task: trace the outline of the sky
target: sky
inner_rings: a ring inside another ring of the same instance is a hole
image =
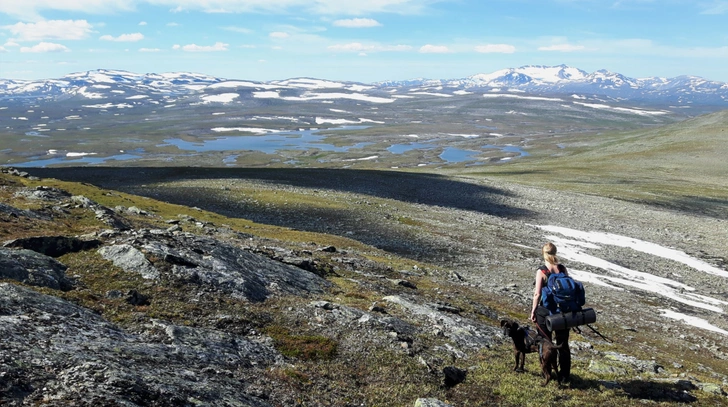
[[[634,78],[691,75],[728,83],[728,0],[1,0],[0,5],[0,79],[55,79],[69,73],[98,69],[124,70],[139,73],[196,72],[224,78],[264,81],[302,77],[363,82],[422,78],[453,79],[527,65],[568,65],[591,73],[602,68]]]

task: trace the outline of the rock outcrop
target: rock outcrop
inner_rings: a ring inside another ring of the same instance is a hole
[[[18,250],[0,247],[0,278],[15,280],[30,285],[47,287],[60,290],[68,290],[72,288],[72,282],[66,277],[65,272],[67,267],[51,257],[29,250],[22,249]]]
[[[266,401],[247,394],[236,373],[241,369],[268,366],[281,362],[281,358],[266,337],[247,338],[213,330],[182,327],[156,320],[137,334],[131,334],[108,322],[95,313],[61,299],[7,283],[0,283],[0,328],[3,338],[0,351],[0,400],[9,405],[122,405],[131,406],[154,405],[189,405],[194,400],[203,405],[264,407],[269,405]]]

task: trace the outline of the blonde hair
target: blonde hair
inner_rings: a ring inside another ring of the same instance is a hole
[[[545,261],[552,264],[557,265],[559,264],[558,258],[556,257],[557,249],[553,243],[549,242],[543,246],[542,250],[543,256]]]

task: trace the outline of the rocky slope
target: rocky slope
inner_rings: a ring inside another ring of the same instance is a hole
[[[644,401],[671,404],[715,405],[727,402],[725,337],[728,284],[725,275],[726,220],[585,195],[562,193],[481,179],[410,174],[338,172],[320,174],[267,171],[214,173],[197,170],[145,169],[144,184],[137,182],[138,170],[32,170],[30,175],[99,183],[104,187],[197,207],[172,207],[78,184],[62,184],[4,168],[0,181],[0,236],[7,241],[1,253],[0,316],[0,400],[7,405],[235,405],[246,406],[309,405],[446,405],[520,405],[520,401],[496,383],[539,383],[537,369],[525,376],[509,373],[513,355],[497,324],[505,316],[525,323],[541,244],[555,240],[568,267],[585,281],[589,305],[597,309],[600,336],[586,329],[573,335],[574,379],[570,386],[542,391],[545,404],[565,394],[579,404],[641,405]],[[284,226],[279,235],[301,234],[293,239],[263,237],[255,224],[239,224],[238,217]],[[285,195],[285,200],[263,202],[268,193]],[[95,200],[66,189],[84,190],[99,195]],[[214,212],[235,218],[215,218]]]

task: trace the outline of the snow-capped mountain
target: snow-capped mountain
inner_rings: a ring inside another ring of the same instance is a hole
[[[187,93],[222,81],[221,79],[206,75],[191,73],[137,74],[125,71],[100,69],[96,70],[69,74],[57,79],[39,80],[6,80],[0,79],[0,99],[15,96],[45,98],[69,97],[77,95],[93,99],[102,98],[116,94],[175,93]]]
[[[564,81],[572,81],[581,80],[587,76],[587,72],[577,69],[562,65],[553,67],[543,66],[526,66],[519,68],[513,68],[501,70],[488,74],[479,74],[468,77],[464,85],[467,86],[516,86],[528,84],[539,85],[544,85],[553,84]]]
[[[592,73],[564,65],[554,66],[527,66],[505,69],[490,73],[478,74],[458,79],[416,79],[401,81],[389,81],[372,84],[333,81],[309,78],[297,78],[266,82],[227,79],[187,72],[138,74],[119,70],[97,70],[70,74],[60,78],[43,80],[0,80],[0,101],[45,100],[107,99],[111,101],[133,100],[137,103],[164,103],[176,97],[183,96],[198,100],[203,103],[235,100],[239,97],[265,97],[296,101],[331,97],[382,102],[394,102],[396,98],[382,99],[387,96],[409,92],[415,95],[461,95],[473,92],[514,92],[542,95],[583,95],[588,97],[666,105],[698,105],[713,106],[717,109],[728,108],[728,84],[691,76],[682,76],[674,78],[632,78],[602,69]]]
[[[447,88],[475,90],[473,89],[512,91],[521,91],[540,94],[565,94],[574,93],[605,97],[621,100],[628,99],[636,101],[675,104],[694,104],[721,105],[728,108],[728,84],[721,82],[711,81],[695,76],[682,76],[674,78],[632,78],[606,70],[599,70],[592,73],[564,65],[558,66],[527,66],[505,69],[487,74],[478,74],[459,79],[437,81],[438,85]],[[391,87],[432,86],[434,81],[427,79],[398,82],[392,81],[379,83],[380,86]]]

